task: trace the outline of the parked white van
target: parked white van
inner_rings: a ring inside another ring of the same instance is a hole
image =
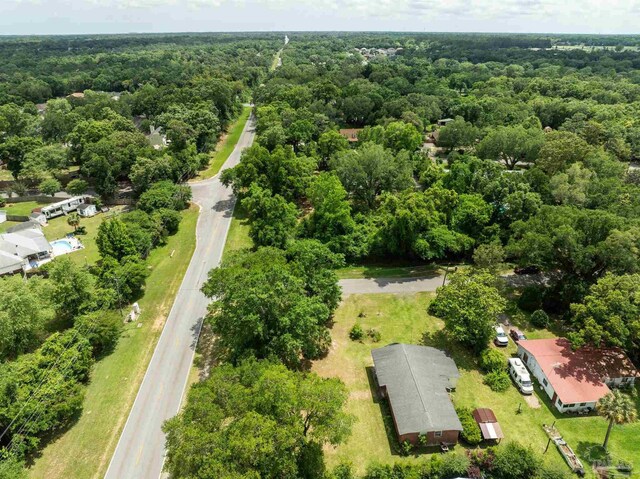
[[[508,360],[509,364],[509,373],[518,388],[522,394],[528,395],[533,393],[533,386],[529,372],[520,358],[511,358]]]

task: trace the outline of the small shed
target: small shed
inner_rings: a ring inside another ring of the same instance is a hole
[[[504,436],[496,417],[492,410],[488,408],[478,408],[473,411],[473,416],[479,426],[484,440],[490,440],[499,442]]]
[[[77,209],[78,215],[82,217],[92,217],[96,215],[97,214],[97,210],[96,205],[87,203],[86,203],[79,205]]]

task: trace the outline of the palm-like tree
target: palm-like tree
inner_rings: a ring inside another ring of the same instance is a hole
[[[74,227],[74,232],[77,232],[78,227],[80,223],[80,218],[78,214],[76,213],[71,213],[67,218],[67,222],[70,226]]]
[[[637,418],[637,413],[636,406],[632,398],[628,395],[623,393],[619,390],[614,390],[600,399],[597,404],[596,408],[599,414],[609,421],[609,423],[603,446],[606,451],[613,424],[624,424],[634,422]]]

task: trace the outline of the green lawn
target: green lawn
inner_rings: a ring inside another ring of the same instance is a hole
[[[240,137],[251,111],[251,107],[245,106],[236,121],[229,126],[227,134],[222,138],[211,155],[211,159],[208,168],[200,172],[197,177],[199,179],[207,179],[216,175],[233,151]]]
[[[386,403],[374,401],[372,393],[371,349],[395,342],[431,345],[448,351],[456,362],[461,374],[456,391],[451,395],[456,406],[487,407],[493,409],[508,440],[516,440],[542,452],[547,444],[547,438],[541,428],[542,424],[556,421],[556,425],[567,441],[582,458],[588,470],[588,449],[603,440],[607,425],[605,421],[597,416],[585,417],[560,416],[552,411],[542,395],[535,393],[541,404],[538,408],[531,408],[514,386],[503,393],[495,393],[484,385],[474,357],[448,339],[442,332],[442,321],[427,314],[426,308],[434,293],[421,293],[416,295],[352,295],[343,302],[336,313],[332,334],[332,348],[326,359],[314,363],[313,370],[326,377],[340,377],[346,384],[350,392],[347,408],[356,418],[352,436],[345,444],[327,450],[327,461],[330,468],[343,460],[351,461],[360,473],[372,462],[392,463],[396,461],[415,461],[418,456],[404,457],[398,453],[398,447]],[[640,422],[633,425],[615,426],[610,443],[610,449],[614,457],[632,462],[636,470],[640,470]],[[366,338],[363,343],[350,341],[347,333],[357,321],[364,329],[375,328],[381,332],[381,341],[375,344]],[[527,327],[526,317],[519,317],[518,324],[530,338],[553,337],[552,333],[545,330],[535,331]],[[566,467],[559,453],[552,446],[544,456],[546,462]],[[505,359],[516,350],[512,343],[504,352]],[[458,446],[455,453],[464,453],[464,447]]]
[[[100,224],[106,219],[119,214],[126,208],[122,206],[116,206],[111,208],[109,212],[89,218],[81,218],[80,223],[86,230],[86,234],[76,236],[84,244],[84,249],[69,254],[68,257],[77,264],[93,264],[99,260],[99,253],[95,241]],[[74,228],[68,225],[66,216],[61,216],[49,220],[48,225],[42,229],[46,238],[51,241],[65,237],[67,233],[74,233]]]
[[[168,240],[167,244],[152,251],[148,259],[148,264],[151,271],[144,296],[139,302],[143,312],[139,322],[126,325],[116,350],[96,364],[86,394],[83,411],[79,419],[68,431],[46,447],[30,470],[31,478],[72,479],[99,478],[103,477],[158,339],[195,247],[195,230],[198,213],[197,207],[193,207],[184,213],[179,232]]]
[[[33,209],[46,205],[46,203],[40,203],[33,201],[28,202],[12,203],[8,202],[5,206],[0,209],[6,211],[10,215],[18,215],[29,216]]]
[[[223,254],[223,260],[227,257],[229,253],[242,249],[252,248],[254,246],[252,240],[249,236],[249,221],[243,208],[238,204],[236,204],[233,213],[231,224],[228,233]]]

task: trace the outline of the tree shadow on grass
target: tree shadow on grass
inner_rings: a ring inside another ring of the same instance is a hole
[[[420,344],[438,349],[443,351],[453,359],[459,369],[468,370],[479,370],[479,366],[478,361],[474,353],[468,350],[451,338],[446,331],[441,329],[436,331],[428,331],[423,333]]]

